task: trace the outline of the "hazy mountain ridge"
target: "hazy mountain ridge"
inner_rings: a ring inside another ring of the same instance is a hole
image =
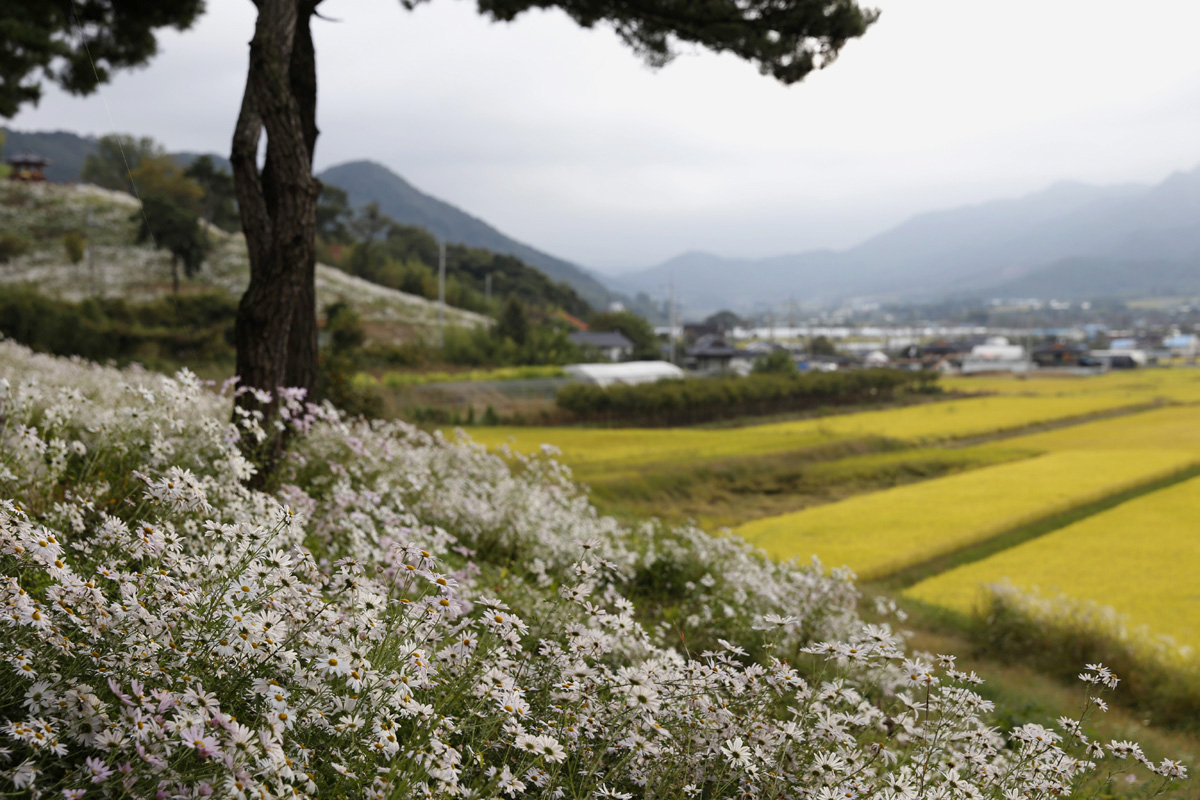
[[[1179,267],[1196,263],[1200,254],[1200,168],[1186,172],[1178,172],[1156,185],[1093,186],[1064,181],[1029,195],[921,214],[852,248],[840,252],[816,251],[757,259],[724,258],[706,253],[687,253],[644,271],[620,276],[614,282],[625,291],[645,291],[660,296],[673,272],[677,289],[687,308],[702,310],[731,306],[747,309],[792,297],[798,302],[830,302],[848,297],[919,298],[953,293],[998,291],[1003,287],[1018,287],[1017,278],[1057,264],[1055,286],[1068,274],[1078,281],[1071,295],[1088,296],[1111,284],[1112,263],[1170,264],[1169,274],[1184,274]],[[1088,261],[1108,264],[1106,276],[1089,288],[1086,270],[1078,265]],[[1144,291],[1158,291],[1165,267],[1144,272],[1156,276]],[[1137,292],[1137,273],[1128,281],[1119,281],[1123,293]],[[1062,273],[1061,262],[1075,258],[1072,269]]]
[[[1200,293],[1200,273],[1194,261],[1151,259],[1122,259],[1091,257],[1065,259],[991,288],[991,293],[1008,298],[1049,297],[1064,300],[1082,300],[1100,297],[1130,298],[1134,297],[1191,295]]]
[[[602,309],[617,291],[665,298],[671,280],[684,309],[690,312],[777,306],[791,298],[800,304],[829,303],[851,297],[918,299],[949,295],[1000,293],[1042,287],[1059,295],[1086,297],[1118,288],[1121,294],[1158,292],[1170,276],[1187,277],[1187,268],[1200,265],[1200,168],[1177,172],[1155,185],[1096,186],[1065,180],[1028,195],[923,213],[844,251],[820,250],[751,259],[690,251],[649,269],[600,279],[583,269],[510,238],[481,219],[422,192],[384,166],[370,161],[353,161],[326,169],[318,177],[345,190],[355,206],[375,200],[383,212],[402,223],[423,227],[447,241],[512,255],[573,288],[592,305]],[[31,133],[8,131],[7,154],[31,149],[53,159],[48,175],[55,181],[73,181],[96,140],[67,132]],[[184,164],[199,154],[179,152],[172,156]],[[1115,276],[1121,268],[1133,272],[1127,279]],[[1025,282],[1023,277],[1043,274],[1042,279]],[[1097,271],[1090,277],[1088,263]]]

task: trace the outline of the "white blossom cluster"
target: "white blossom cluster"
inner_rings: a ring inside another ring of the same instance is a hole
[[[268,494],[245,487],[253,467],[239,452],[238,439],[274,424],[248,415],[231,422],[229,392],[210,391],[186,371],[173,379],[45,357],[0,341],[0,762],[0,793],[39,798],[413,798],[649,798],[784,797],[816,800],[1051,799],[1093,786],[1139,762],[1166,789],[1187,773],[1179,762],[1151,763],[1134,743],[1094,741],[1086,718],[1117,678],[1098,664],[1084,672],[1089,701],[1083,717],[999,733],[987,720],[992,705],[971,689],[978,677],[956,670],[953,658],[908,655],[892,628],[859,620],[851,575],[811,565],[774,564],[736,539],[653,525],[629,527],[597,515],[560,465],[546,459],[502,459],[465,440],[450,442],[400,424],[354,422],[288,394],[283,422],[296,430],[279,483]]]

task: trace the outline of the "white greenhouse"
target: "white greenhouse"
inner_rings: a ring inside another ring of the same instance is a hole
[[[680,367],[664,361],[636,361],[634,362],[577,364],[567,366],[563,369],[569,376],[579,381],[603,387],[614,385],[629,385],[654,382],[667,378],[684,378],[684,372]]]

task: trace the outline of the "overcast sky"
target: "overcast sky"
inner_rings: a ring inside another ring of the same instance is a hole
[[[693,51],[659,71],[649,70],[607,30],[581,30],[559,12],[532,12],[510,25],[489,24],[464,0],[436,0],[409,13],[393,0],[325,0],[322,13],[339,21],[316,23],[319,93],[317,169],[360,157],[382,162],[424,190],[481,217],[516,239],[586,266],[613,272],[650,266],[688,249],[752,258],[821,247],[845,248],[917,212],[1027,193],[1064,178],[1095,183],[1152,182],[1200,163],[1200,65],[1195,42],[1200,20],[1198,0],[875,0],[882,18],[831,67],[785,88],[735,58]],[[255,10],[249,0],[208,0],[208,11],[192,30],[162,34],[160,55],[144,70],[121,74],[92,98],[72,98],[49,88],[40,105],[11,120],[12,128],[150,134],[171,149],[226,152],[242,91]]]

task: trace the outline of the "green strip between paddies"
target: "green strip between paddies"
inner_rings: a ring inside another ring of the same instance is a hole
[[[903,593],[907,596],[961,612],[970,613],[988,584],[1008,584],[1027,591],[1037,590],[1039,598],[1030,600],[1030,613],[1059,614],[1055,599],[1060,593],[1076,600],[1114,607],[1133,626],[1146,626],[1152,634],[1169,636],[1179,643],[1200,648],[1200,603],[1196,588],[1200,567],[1200,539],[1197,535],[1197,522],[1200,518],[1200,477],[1149,494],[977,562],[959,567],[920,583]]]
[[[806,559],[815,554],[830,566],[847,565],[865,579],[876,579],[976,543],[1031,522],[1099,500],[1110,495],[1186,469],[1200,459],[1187,451],[1131,450],[1094,450],[1060,452],[861,496],[798,512],[754,521],[738,527],[734,532],[766,550],[772,557]]]

